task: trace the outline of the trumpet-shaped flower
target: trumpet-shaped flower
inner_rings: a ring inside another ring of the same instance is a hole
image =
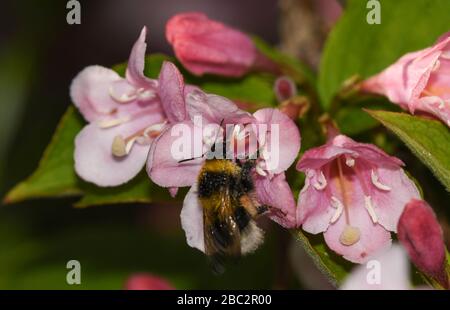
[[[168,122],[173,122],[183,118],[185,112],[183,97],[184,86],[181,75],[172,63],[164,63],[158,80],[150,79],[143,75],[146,45],[145,41],[146,31],[145,26],[132,49],[124,79],[113,70],[99,66],[90,66],[81,71],[74,79],[70,88],[70,95],[75,105],[89,123],[77,136],[75,142],[75,169],[78,175],[83,179],[101,186],[115,186],[127,182],[140,172],[146,161],[151,142],[160,134]]]
[[[408,110],[413,114],[417,112],[425,113],[433,116],[443,121],[450,128],[450,33],[445,33],[434,46],[419,51],[406,54],[396,62],[380,73],[370,78],[362,83],[362,90],[387,96],[393,102]]]
[[[262,109],[252,115],[239,109],[235,104],[225,98],[215,95],[206,94],[197,89],[186,96],[186,105],[188,118],[183,122],[172,126],[163,133],[152,146],[149,157],[148,173],[153,182],[161,186],[170,188],[174,194],[177,187],[192,186],[185,198],[181,218],[183,228],[187,236],[188,244],[204,251],[202,209],[198,200],[196,182],[201,168],[206,158],[205,154],[211,149],[212,145],[220,145],[228,132],[224,132],[223,128],[232,128],[231,132],[230,141],[236,141],[236,145],[248,142],[249,135],[264,137],[257,141],[260,156],[256,160],[256,166],[253,172],[253,177],[256,195],[259,203],[272,206],[268,216],[282,226],[291,228],[296,226],[295,203],[291,190],[285,178],[284,171],[293,163],[300,148],[300,135],[296,126],[287,116],[275,109]],[[178,158],[171,156],[174,144],[180,137],[173,132],[177,126],[183,126],[194,135],[188,137],[189,143],[194,147],[196,131],[196,117],[200,117],[205,125],[212,125],[213,131],[201,130],[196,133],[200,136],[201,152],[196,156],[189,156],[185,158]],[[233,156],[243,155],[233,149]],[[272,135],[271,131],[276,129],[276,133]],[[259,131],[252,128],[260,128]]]
[[[305,172],[306,176],[305,185],[299,196],[297,212],[297,220],[304,230],[313,234],[324,233],[325,241],[330,248],[348,260],[357,263],[365,262],[369,256],[391,243],[390,231],[396,232],[398,220],[407,202],[420,196],[418,190],[402,169],[402,161],[386,154],[375,146],[370,144],[358,143],[343,135],[337,135],[329,140],[325,145],[307,151],[297,165],[297,170]]]

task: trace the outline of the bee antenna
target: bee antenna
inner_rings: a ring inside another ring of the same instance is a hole
[[[200,156],[198,157],[194,157],[186,159],[179,160],[178,163],[181,163],[189,161],[200,158],[203,158],[206,154],[206,152],[204,153]],[[214,152],[215,150],[215,144],[217,140],[218,136],[216,136],[214,143],[211,148],[211,151]],[[224,122],[224,119],[222,119],[220,123],[220,126],[221,128]]]
[[[178,163],[181,163],[189,161],[200,158],[204,158],[202,157],[206,154],[202,154],[202,156],[189,158],[187,159],[183,159],[178,161]]]

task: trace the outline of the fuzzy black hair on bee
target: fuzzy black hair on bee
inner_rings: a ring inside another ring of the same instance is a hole
[[[223,260],[229,257],[236,258],[254,251],[262,244],[264,237],[263,230],[258,227],[255,220],[258,216],[267,211],[267,207],[259,204],[255,197],[252,170],[255,165],[255,160],[246,160],[243,164],[239,161],[235,162],[229,159],[206,159],[198,178],[198,198],[203,209],[205,252],[212,260],[214,272],[219,273],[223,272]]]

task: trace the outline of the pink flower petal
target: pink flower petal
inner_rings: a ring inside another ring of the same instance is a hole
[[[188,95],[186,99],[187,109],[191,120],[193,120],[195,116],[202,115],[204,123],[213,123],[220,124],[223,120],[223,125],[228,124],[240,124],[253,122],[254,118],[249,113],[239,109],[233,102],[224,97],[216,95],[210,95],[205,93],[200,90],[193,90]]]
[[[183,162],[180,162],[181,158],[175,158],[172,153],[172,148],[176,140],[180,141],[181,137],[179,136],[172,136],[172,127],[170,127],[153,142],[149,155],[147,165],[147,173],[153,182],[163,187],[178,187],[191,186],[195,183],[204,160],[202,157]],[[181,126],[181,124],[190,130],[190,134],[194,132],[194,125],[190,122],[183,122],[176,125]],[[187,137],[193,143],[192,137]],[[194,155],[193,150],[190,154]]]
[[[180,188],[176,187],[171,187],[168,189],[170,194],[172,198],[174,198],[178,192],[178,189]]]
[[[74,104],[80,111],[86,120],[90,122],[100,119],[104,116],[112,113],[119,105],[110,95],[110,88],[112,84],[123,80],[116,72],[110,69],[99,66],[89,66],[84,69],[74,78],[70,87],[70,95]]]
[[[448,119],[450,107],[444,105],[444,101],[450,99],[450,88],[448,87],[450,62],[448,56],[450,49],[450,37],[448,33],[441,37],[434,46],[412,53],[406,54],[395,63],[380,73],[363,82],[361,86],[363,90],[387,96],[393,102],[412,113],[416,111],[429,113],[436,116],[442,120],[449,126]],[[427,97],[437,97],[441,99],[442,104],[437,105],[429,102],[437,99],[427,99]]]
[[[409,179],[409,178],[401,168],[385,167],[378,167],[377,169],[361,170],[359,171],[369,183],[373,208],[380,224],[386,229],[393,232],[397,232],[397,224],[406,204],[413,198],[420,199],[420,194],[413,181]],[[388,190],[384,190],[377,187],[370,183],[371,177],[373,172],[377,177],[377,182],[391,189]]]
[[[148,87],[154,88],[158,87],[156,81],[150,79],[144,76],[145,59],[146,45],[146,38],[147,30],[145,25],[142,30],[138,39],[134,45],[131,52],[128,63],[126,72],[126,76],[127,80],[137,87],[149,88]]]
[[[296,169],[300,171],[304,171],[308,169],[319,169],[326,164],[330,162],[336,158],[342,155],[346,154],[357,157],[358,153],[346,148],[335,146],[330,143],[328,143],[319,147],[313,148],[305,152],[297,164]]]
[[[159,77],[159,94],[163,107],[168,119],[172,123],[178,122],[184,120],[186,116],[186,109],[184,99],[184,83],[183,78],[181,74],[173,63],[165,61],[162,66]]]
[[[285,173],[276,174],[271,180],[269,178],[257,176],[255,179],[255,186],[258,199],[260,203],[268,205],[276,209],[268,214],[270,218],[285,228],[292,228],[296,227],[296,207],[294,198],[291,190],[285,178]]]
[[[415,107],[416,111],[420,111],[426,113],[435,117],[441,120],[445,124],[450,127],[450,99],[445,100],[439,97],[435,96],[429,96],[427,97],[423,97],[416,102]],[[450,90],[449,93],[450,95]]]
[[[342,213],[338,220],[330,225],[324,235],[325,240],[327,244],[332,250],[341,255],[346,259],[355,263],[363,263],[367,261],[370,256],[391,244],[391,240],[390,233],[380,225],[373,222],[367,210],[364,208],[365,204],[364,195],[361,187],[359,183],[353,182],[351,201],[347,206],[349,214],[350,225],[346,222],[345,209]],[[360,234],[357,242],[351,245],[345,245],[339,241],[347,225],[357,228]]]
[[[330,196],[315,188],[313,185],[319,183],[320,175],[312,170],[309,170],[305,180],[305,184],[299,195],[297,211],[297,224],[302,226],[303,230],[313,234],[317,234],[326,231],[330,223],[330,222],[336,211],[331,205]],[[321,172],[327,175],[329,173]]]
[[[111,150],[113,141],[115,136],[123,134],[123,127],[119,126],[108,129],[100,129],[95,122],[84,127],[82,131],[77,136],[75,140],[75,169],[78,175],[86,181],[94,183],[99,186],[105,187],[110,186],[117,186],[127,182],[139,173],[145,164],[150,145],[140,145],[136,143],[133,146],[130,153],[126,157],[118,158],[114,157]]]
[[[185,232],[188,245],[201,251],[205,252],[204,238],[203,215],[203,210],[198,200],[197,187],[195,183],[190,189],[185,198],[183,204],[183,206],[180,217],[181,217],[181,223],[182,227]]]
[[[270,168],[270,172],[276,174],[286,171],[292,164],[298,155],[300,148],[300,133],[296,125],[288,116],[276,109],[266,108],[265,109],[261,109],[254,113],[254,116],[260,124],[267,124],[268,131],[266,136],[267,142],[267,149],[271,155],[270,159],[266,159],[266,165]],[[278,135],[272,137],[271,131],[276,130],[278,131]]]
[[[359,143],[343,135],[339,135],[333,139],[333,144],[348,149],[352,151],[365,160],[375,163],[378,165],[403,166],[403,162],[399,159],[393,156],[390,156],[383,151],[379,148],[372,144],[363,143]]]

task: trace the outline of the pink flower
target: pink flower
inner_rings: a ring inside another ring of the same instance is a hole
[[[232,138],[238,143],[246,143],[248,137],[245,133],[267,137],[264,141],[258,139],[258,145],[261,155],[257,160],[254,175],[255,192],[260,203],[270,205],[274,209],[268,214],[271,218],[282,226],[291,228],[296,226],[295,203],[292,193],[285,179],[284,171],[293,163],[300,148],[300,137],[297,127],[287,116],[275,109],[262,109],[252,115],[239,109],[230,101],[220,96],[206,94],[198,89],[187,95],[186,104],[189,117],[184,122],[174,125],[163,133],[151,147],[147,171],[152,181],[161,186],[170,188],[174,194],[177,187],[192,186],[185,198],[181,218],[183,228],[186,233],[189,245],[204,251],[203,226],[203,212],[198,199],[196,182],[201,168],[205,160],[204,154],[209,150],[213,144],[217,145],[217,141],[224,134],[223,127],[232,128]],[[179,137],[173,135],[173,127],[183,125],[195,134],[195,118],[199,116],[203,119],[203,124],[212,125],[214,129],[210,135],[205,131],[201,132],[202,153],[197,156],[187,156],[194,159],[180,162],[180,158],[170,156],[173,145]],[[272,128],[277,128],[279,139],[273,139],[271,133]],[[252,131],[254,126],[260,127],[259,132]],[[273,157],[274,151],[279,154],[280,158]],[[262,124],[266,125],[261,127],[256,126]]]
[[[71,99],[89,124],[83,128],[76,138],[75,143],[75,169],[78,175],[83,179],[101,186],[115,186],[127,182],[140,172],[146,161],[151,142],[159,135],[168,122],[174,122],[184,118],[184,102],[181,94],[184,86],[181,75],[172,63],[164,63],[160,74],[159,81],[147,78],[143,75],[146,44],[146,28],[144,27],[131,52],[125,78],[120,77],[117,73],[110,69],[98,66],[90,66],[81,71],[74,79],[70,88]]]
[[[253,115],[256,119],[256,123],[262,125],[267,125],[267,131],[257,133],[267,137],[267,141],[264,142],[260,141],[259,149],[261,154],[257,161],[255,172],[255,187],[258,199],[261,204],[272,206],[276,210],[280,210],[282,213],[273,213],[269,214],[270,218],[285,228],[292,228],[297,226],[295,201],[291,190],[285,178],[285,172],[294,162],[299,152],[301,139],[299,130],[295,124],[288,116],[276,109],[267,108],[256,111]],[[277,133],[273,135],[271,131],[277,128],[279,128]],[[277,142],[271,139],[278,136]],[[279,160],[275,159],[279,155]]]
[[[270,70],[273,70],[274,64],[259,53],[248,35],[225,25],[217,21],[212,20],[202,13],[184,13],[173,16],[168,22],[166,26],[166,38],[173,47],[177,58],[191,72],[197,75],[201,75],[209,73],[227,76],[242,76],[255,66]]]
[[[252,122],[253,117],[248,113],[239,109],[236,105],[227,99],[217,95],[207,94],[197,88],[186,95],[186,118],[178,123],[168,126],[164,132],[158,137],[152,146],[150,152],[147,165],[147,171],[153,182],[163,187],[174,188],[189,186],[194,184],[205,159],[202,155],[214,144],[219,130],[219,123],[228,124],[240,124]],[[176,140],[181,137],[175,134],[178,128],[185,129],[193,134],[188,139],[195,139],[194,135],[198,133],[202,135],[199,142],[203,145],[199,154],[190,153],[186,158],[175,158],[172,154],[172,148]],[[200,129],[208,124],[216,129],[211,132]],[[202,121],[199,125],[195,121],[196,116]],[[190,159],[191,160],[180,162],[181,160]]]
[[[129,277],[126,282],[125,287],[126,290],[173,290],[175,289],[169,282],[162,278],[146,273],[137,273],[139,274],[134,274]]]
[[[305,231],[315,234],[323,232],[326,243],[333,250],[348,260],[357,263],[365,262],[369,256],[391,243],[390,231],[396,232],[398,220],[406,203],[413,198],[419,198],[419,193],[414,184],[405,174],[401,167],[403,163],[399,159],[389,156],[373,145],[358,143],[343,135],[339,135],[330,139],[327,144],[307,151],[297,165],[297,169],[306,173],[305,185],[299,196],[297,212],[297,220],[302,226]]]
[[[395,63],[380,73],[363,82],[362,87],[363,90],[387,96],[389,100],[408,110],[413,114],[417,111],[433,115],[443,121],[448,127],[450,124],[450,33],[446,33],[437,42],[434,46],[419,51],[406,54]]]
[[[406,206],[399,220],[398,227],[398,238],[401,243],[406,249],[412,261],[418,269],[438,280],[445,288],[449,288],[449,282],[445,268],[445,258],[446,260],[445,248],[442,230],[431,207],[425,201],[413,199]]]

